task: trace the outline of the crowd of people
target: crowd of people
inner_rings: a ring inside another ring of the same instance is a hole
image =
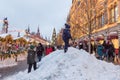
[[[96,42],[96,45],[95,42],[93,46],[91,43],[91,53],[89,54],[95,54],[96,58],[102,60],[104,60],[108,62],[114,62],[116,60],[119,64],[120,62],[120,49],[115,49],[113,44],[112,41],[108,40],[110,41],[105,41],[101,44],[100,42]],[[33,45],[31,45],[29,50],[28,51],[28,60],[27,58],[29,66],[28,69],[28,73],[31,71],[32,65],[35,71],[37,69],[36,65],[36,61],[37,62],[41,61],[42,56],[49,55],[49,54],[57,49],[65,49],[64,46],[57,46],[55,49],[55,47],[50,45],[44,46],[40,43],[39,42],[38,46],[34,46],[33,48]],[[71,46],[80,50],[81,49],[86,50],[88,53],[88,44],[84,41],[80,42],[73,42],[72,44],[67,47],[68,48],[70,46]]]
[[[108,40],[107,41],[103,40],[105,41],[101,44],[98,40],[98,42],[94,42],[94,46],[91,42],[91,44],[90,48],[91,46],[90,54],[95,54],[96,58],[100,59],[101,60],[105,60],[109,62],[114,62],[116,59],[116,62],[120,63],[120,47],[119,49],[115,49],[113,44],[112,41]],[[28,73],[31,72],[31,71],[32,65],[35,71],[37,69],[36,64],[37,61],[41,61],[42,56],[43,54],[46,55],[50,54],[53,51],[55,51],[55,47],[53,46],[51,46],[49,45],[44,48],[42,44],[40,43],[39,42],[38,46],[34,47],[36,46],[33,47],[33,45],[31,45],[29,50],[28,51],[28,55],[27,60],[29,61],[27,61],[29,65],[28,69]],[[88,46],[88,42],[84,41],[77,42],[73,41],[72,42],[72,44],[69,44],[69,40],[71,39],[72,40],[72,38],[70,32],[70,27],[66,22],[65,27],[65,29],[63,31],[62,38],[64,42],[64,46],[57,46],[58,49],[64,49],[64,53],[66,53],[68,51],[68,47],[71,46],[72,46],[78,49],[82,49],[87,51],[88,53],[89,49]],[[39,60],[36,60],[36,56],[34,55],[37,55],[37,59]]]
[[[112,41],[109,40],[107,41],[104,40],[103,43],[97,42],[93,44],[95,45],[91,44],[91,53],[89,54],[95,54],[96,58],[101,59],[99,60],[104,60],[108,62],[116,62],[120,63],[120,47],[119,49],[115,49],[114,45],[113,45]],[[81,42],[77,42],[79,43],[75,42],[74,45],[74,47],[80,49],[86,50],[88,53],[88,46],[87,42],[83,41]]]
[[[36,46],[32,44],[31,43],[27,52],[28,53],[27,58],[28,69],[28,73],[30,73],[32,68],[32,65],[35,71],[37,68],[37,62],[40,62],[42,57],[47,55],[54,51],[55,51],[55,47],[50,45],[44,46],[40,43]]]

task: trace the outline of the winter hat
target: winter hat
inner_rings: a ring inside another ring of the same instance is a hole
[[[70,27],[66,22],[65,24],[65,28],[70,28]]]
[[[32,45],[31,44],[30,49],[34,49],[34,46]]]

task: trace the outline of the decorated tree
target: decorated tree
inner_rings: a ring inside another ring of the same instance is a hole
[[[52,37],[52,45],[54,45],[55,47],[56,43],[56,31],[54,27]]]

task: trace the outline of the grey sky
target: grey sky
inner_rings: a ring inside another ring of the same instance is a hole
[[[0,19],[3,19],[4,17],[8,17],[9,25],[9,27],[13,27],[19,29],[24,29],[28,28],[28,25],[30,25],[31,32],[32,31],[37,31],[38,26],[39,24],[40,31],[43,36],[51,37],[52,32],[54,27],[55,27],[57,32],[61,29],[66,21],[67,16],[69,12],[70,8],[72,4],[72,0],[0,0]],[[1,24],[0,26],[1,28]]]

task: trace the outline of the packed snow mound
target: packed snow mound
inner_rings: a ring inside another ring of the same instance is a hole
[[[58,50],[43,58],[41,62],[39,64],[38,62],[39,68],[35,71],[30,72],[28,75],[27,70],[23,72],[19,72],[19,73],[13,76],[11,76],[3,80],[120,80],[120,67],[118,66],[116,66],[111,63],[107,63],[107,62],[96,59],[93,55],[91,55],[85,51],[84,50],[80,50],[70,47],[66,53],[65,54],[63,50]]]

